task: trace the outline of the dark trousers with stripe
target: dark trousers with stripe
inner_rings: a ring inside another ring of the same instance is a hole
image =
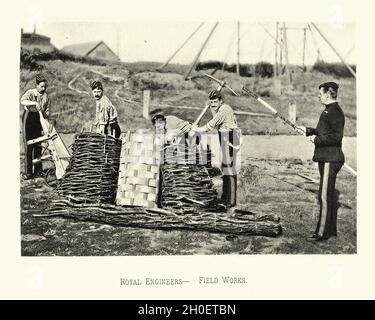
[[[318,221],[316,230],[315,234],[323,238],[323,239],[327,239],[331,236],[337,236],[337,214],[338,204],[337,193],[335,189],[336,178],[338,173],[343,165],[343,162],[319,162],[320,181],[319,192],[319,197],[320,209]]]
[[[42,152],[42,148],[39,144],[27,145],[27,141],[40,137],[42,134],[42,129],[39,118],[39,113],[33,112],[25,111],[23,115],[23,138],[25,154],[25,159],[24,163],[25,167],[25,174],[29,175],[41,173],[42,169],[42,164],[40,163],[35,164],[33,172],[33,165],[32,160],[40,157]]]
[[[237,191],[237,169],[236,165],[238,149],[240,145],[240,133],[238,129],[234,129],[226,132],[219,132],[219,139],[221,147],[222,155],[223,186],[222,193],[221,202],[226,205],[232,207],[236,205]]]

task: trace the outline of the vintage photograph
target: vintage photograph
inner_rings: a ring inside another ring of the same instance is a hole
[[[246,255],[357,254],[357,116],[355,23],[342,21],[290,22],[286,21],[150,22],[45,22],[31,20],[20,29],[19,134],[20,150],[21,256],[101,256]]]

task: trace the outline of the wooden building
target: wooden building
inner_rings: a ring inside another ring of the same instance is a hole
[[[88,57],[92,58],[105,60],[110,61],[120,61],[119,57],[118,57],[104,41],[95,41],[97,42],[92,42],[76,44],[65,46],[60,51],[72,54],[78,56]]]

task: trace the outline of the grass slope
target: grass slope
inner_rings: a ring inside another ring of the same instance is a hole
[[[217,87],[216,83],[205,78],[197,79],[193,81],[185,81],[182,76],[186,66],[172,65],[162,72],[155,71],[157,63],[147,63],[118,64],[103,66],[89,65],[70,61],[51,60],[41,62],[50,80],[49,93],[53,104],[52,111],[57,122],[57,130],[61,132],[77,132],[83,128],[88,129],[94,120],[95,104],[90,91],[89,84],[94,80],[101,80],[105,87],[105,93],[117,107],[119,115],[119,122],[123,130],[127,130],[150,127],[150,122],[142,118],[142,91],[147,88],[152,90],[151,110],[160,109],[167,113],[192,121],[199,115],[200,111],[175,107],[182,106],[203,108],[206,102],[209,91]],[[356,84],[354,79],[339,79],[316,72],[293,72],[293,90],[289,85],[286,78],[281,78],[281,96],[275,95],[273,87],[273,79],[242,78],[232,73],[218,71],[214,75],[220,79],[224,79],[235,90],[240,93],[243,85],[265,96],[263,99],[276,108],[282,115],[287,117],[289,104],[294,101],[297,106],[297,122],[302,125],[315,126],[322,110],[317,97],[317,88],[320,83],[330,80],[334,80],[340,82],[340,103],[347,116],[345,130],[345,136],[356,136]],[[294,134],[291,129],[287,127],[279,120],[272,118],[237,115],[239,125],[245,134]],[[262,113],[268,112],[263,106],[251,98],[245,96],[235,97],[226,89],[222,89],[225,99],[235,110]],[[35,73],[21,68],[20,81],[20,94],[33,86]],[[208,112],[201,123],[205,123],[211,118]]]

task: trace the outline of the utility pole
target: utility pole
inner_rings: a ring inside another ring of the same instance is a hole
[[[116,43],[117,45],[116,51],[117,51],[116,53],[118,58],[120,59],[119,55],[120,47],[120,36],[119,31],[120,33],[119,26],[117,26],[116,34],[117,38],[116,41],[117,39]]]
[[[189,79],[188,78],[188,77],[195,66],[201,54],[209,40],[216,28],[219,23],[220,22],[216,22],[206,39],[202,45],[189,69],[185,75],[185,80]]]
[[[168,65],[169,63],[176,55],[189,41],[198,31],[203,25],[205,23],[203,22],[199,24],[199,25],[189,36],[183,43],[168,59],[159,69],[161,69]]]
[[[306,40],[306,32],[307,28],[303,28],[303,49],[302,64],[302,69],[304,73],[305,71],[305,56]]]
[[[237,22],[237,67],[236,69],[237,75],[240,75],[240,22]]]
[[[274,68],[275,76],[278,76],[278,49],[279,45],[278,40],[279,26],[279,22],[276,22],[276,29],[275,46],[275,63]]]
[[[284,43],[285,57],[285,61],[286,71],[288,79],[289,85],[291,84],[291,76],[289,68],[288,54],[287,37],[287,31],[286,24],[287,23],[283,22],[283,29]]]
[[[310,32],[311,36],[313,40],[313,42],[317,51],[317,59],[318,61],[322,61],[323,59],[319,48],[316,40],[312,31],[310,24],[308,22],[308,28]]]
[[[331,48],[339,58],[343,64],[344,64],[354,77],[355,78],[356,78],[356,74],[354,70],[346,63],[344,59],[334,47],[330,42],[323,34],[315,24],[311,22],[312,25],[318,32]]]
[[[279,70],[280,70],[279,74],[282,75],[283,73],[283,51],[284,43],[283,39],[282,28],[279,28],[280,37],[279,52]]]

